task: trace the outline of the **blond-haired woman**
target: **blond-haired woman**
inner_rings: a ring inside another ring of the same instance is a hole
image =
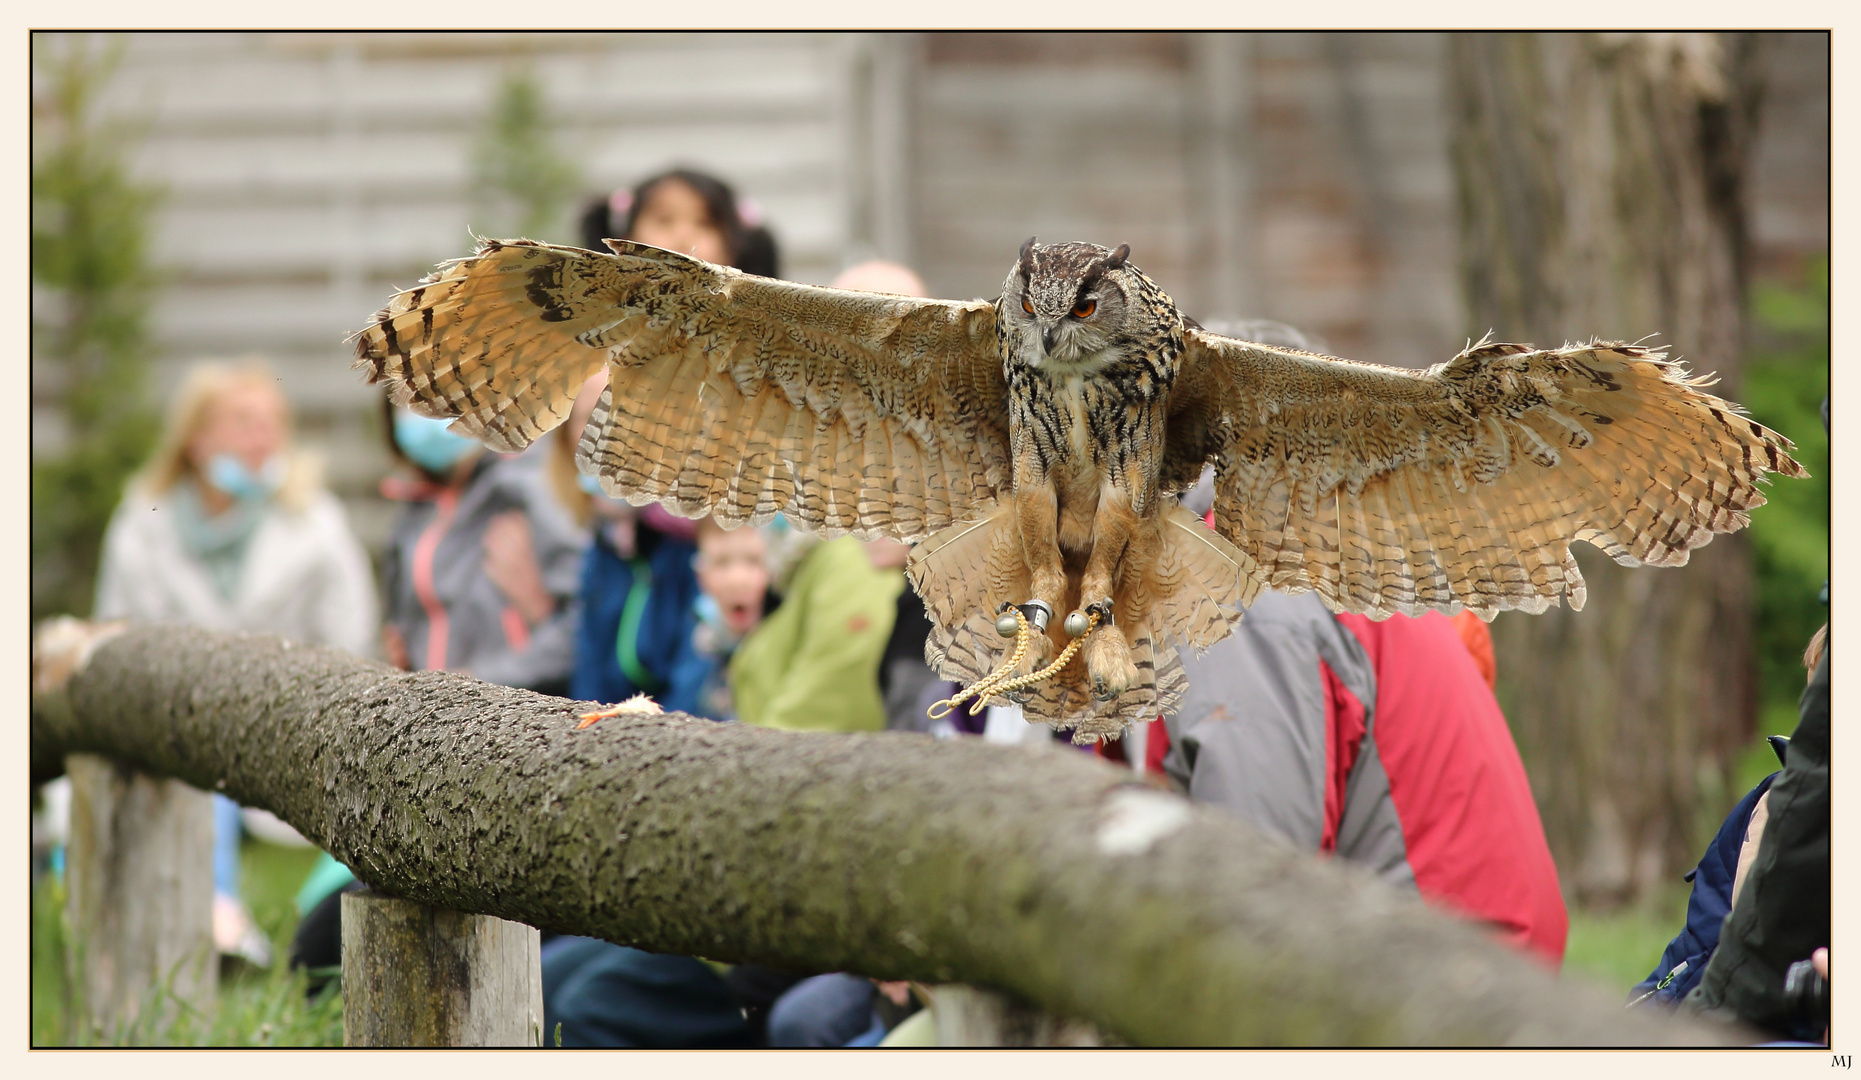
[[[221,631],[266,632],[369,656],[378,631],[378,601],[367,555],[353,535],[339,502],[322,487],[316,461],[292,447],[290,410],[274,375],[260,360],[198,363],[188,372],[173,401],[156,453],[130,484],[106,531],[94,612],[95,618],[178,622]],[[216,797],[215,928],[221,950],[268,963],[269,946],[238,898],[239,813],[235,803]]]
[[[272,633],[370,656],[378,629],[377,598],[367,556],[351,532],[339,502],[322,487],[317,462],[291,446],[291,414],[275,375],[259,360],[197,363],[181,384],[154,455],[130,485],[106,532],[95,607],[95,617],[177,621],[216,630]]]

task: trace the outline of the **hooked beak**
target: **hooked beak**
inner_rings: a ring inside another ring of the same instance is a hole
[[[1042,334],[1042,340],[1045,353],[1051,355],[1054,349],[1055,341],[1055,337],[1058,328],[1057,324],[1043,329]]]

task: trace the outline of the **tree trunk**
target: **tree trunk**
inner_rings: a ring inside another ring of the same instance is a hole
[[[543,1013],[539,934],[535,928],[493,917],[461,913],[362,890],[341,895],[344,1045],[352,1047],[534,1047],[543,1045]]]
[[[63,694],[34,704],[34,761],[65,751],[96,752],[270,810],[333,853],[380,893],[665,952],[811,972],[846,971],[881,978],[996,987],[1137,1045],[1667,1045],[1723,1042],[1736,1034],[1623,1012],[1618,995],[1562,983],[1539,963],[1353,868],[1281,848],[1223,812],[1133,783],[1128,774],[1066,748],[1035,750],[899,733],[837,735],[777,731],[671,715],[617,718],[577,731],[580,704],[439,672],[409,673],[281,639],[164,626],[133,629],[98,646]]]
[[[1473,339],[1492,329],[1497,339],[1552,345],[1594,337],[1632,341],[1652,336],[1697,373],[1718,372],[1720,394],[1736,398],[1743,343],[1744,172],[1755,105],[1755,39],[1749,34],[1456,34],[1449,45],[1452,148],[1462,208],[1462,277]],[[1755,677],[1750,627],[1752,571],[1745,537],[1733,534],[1696,553],[1684,569],[1622,569],[1587,544],[1575,545],[1589,588],[1586,610],[1503,615],[1493,623],[1502,701],[1529,770],[1554,855],[1576,899],[1589,904],[1628,901],[1689,868],[1730,798],[1731,764],[1755,727]]]
[[[213,817],[210,797],[177,780],[150,776],[91,754],[73,754],[68,761],[73,790],[67,863],[67,909],[75,935],[71,973],[86,1020],[96,1030],[121,1038],[126,1031],[160,1029],[182,1006],[210,1013],[218,982],[218,959],[213,936]],[[160,1015],[141,1016],[144,1006],[155,1008]],[[148,996],[158,986],[160,997]]]

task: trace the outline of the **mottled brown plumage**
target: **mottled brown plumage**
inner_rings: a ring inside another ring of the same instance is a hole
[[[583,436],[576,461],[612,494],[738,525],[782,515],[810,530],[922,541],[907,568],[936,625],[927,653],[948,677],[972,682],[1006,658],[993,624],[998,604],[1042,600],[1057,614],[1022,666],[1043,662],[1065,641],[1060,615],[1108,599],[1113,626],[1090,635],[1079,660],[1019,696],[1030,716],[1095,739],[1174,706],[1184,682],[1174,643],[1205,647],[1224,636],[1260,587],[1316,592],[1329,607],[1380,616],[1425,610],[1534,611],[1585,596],[1569,542],[1586,539],[1625,564],[1678,565],[1714,535],[1745,526],[1767,472],[1803,476],[1786,440],[1750,421],[1656,350],[1604,341],[1552,350],[1485,342],[1426,372],[1380,367],[1216,336],[1194,326],[1120,248],[1028,242],[996,301],[959,303],[832,290],[764,279],[643,245],[611,240],[612,255],[518,241],[490,241],[394,299],[357,338],[358,365],[402,402],[503,450],[519,449],[564,418],[581,383],[606,363],[610,383]],[[1210,462],[1216,467],[1215,535],[1174,504]]]

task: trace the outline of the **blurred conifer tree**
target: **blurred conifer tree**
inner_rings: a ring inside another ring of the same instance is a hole
[[[51,362],[52,399],[64,418],[65,437],[56,452],[33,459],[31,485],[32,617],[63,613],[89,614],[103,531],[131,472],[141,463],[155,439],[159,423],[144,394],[152,353],[147,313],[160,279],[151,262],[154,220],[162,193],[134,177],[127,161],[137,131],[130,122],[100,115],[97,102],[122,57],[123,39],[102,42],[85,35],[33,35],[34,100],[31,190],[32,355]]]
[[[472,151],[471,166],[475,229],[482,235],[504,237],[519,235],[542,240],[556,239],[567,226],[566,209],[582,184],[576,163],[556,148],[553,132],[554,122],[541,86],[529,71],[513,70],[501,80]]]

